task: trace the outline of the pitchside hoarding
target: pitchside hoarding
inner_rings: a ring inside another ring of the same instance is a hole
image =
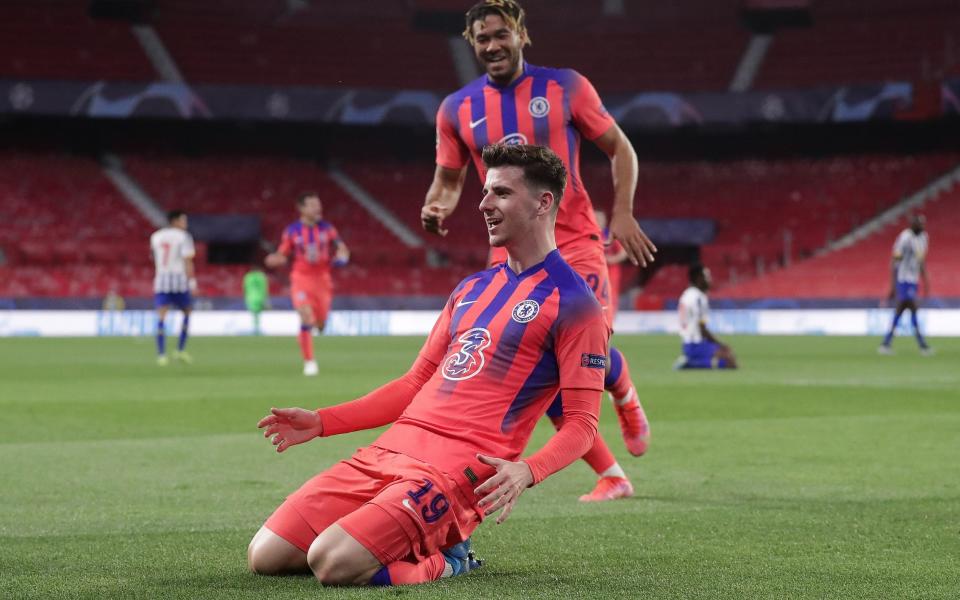
[[[710,328],[720,334],[881,336],[887,331],[892,315],[890,309],[842,309],[834,310],[711,310]],[[156,331],[155,315],[150,311],[47,311],[9,310],[0,312],[0,337],[24,336],[43,337],[153,336]],[[427,335],[438,316],[438,311],[332,311],[327,324],[325,335],[361,336],[368,335]],[[252,320],[250,314],[242,311],[194,311],[190,326],[192,335],[209,336],[252,335]],[[678,318],[674,311],[624,311],[618,314],[615,327],[618,334],[677,334]],[[929,337],[960,336],[960,309],[926,309],[919,312],[921,328]],[[298,315],[293,311],[267,311],[260,316],[263,335],[291,336],[299,329]],[[177,313],[166,321],[167,333],[176,334],[180,326],[180,317]],[[901,319],[901,333],[909,334],[909,319]]]

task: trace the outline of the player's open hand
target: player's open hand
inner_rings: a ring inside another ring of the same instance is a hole
[[[277,452],[282,452],[291,446],[306,442],[322,435],[322,422],[320,417],[316,412],[300,408],[271,408],[271,413],[258,422],[258,428],[265,429],[263,437],[272,438],[272,444],[277,447]]]
[[[627,253],[628,258],[632,264],[644,267],[655,260],[653,254],[658,251],[654,244],[641,228],[631,213],[614,213],[610,221],[609,226],[612,237],[621,243]]]
[[[281,267],[286,263],[286,258],[284,255],[277,253],[271,253],[265,257],[264,262],[265,266],[271,269]]]
[[[423,229],[431,233],[437,234],[441,236],[446,236],[449,231],[442,226],[445,219],[449,214],[449,210],[437,204],[427,204],[422,207],[421,214],[421,221]]]
[[[512,511],[519,497],[533,482],[533,475],[528,465],[524,462],[512,462],[497,458],[478,454],[477,457],[480,462],[496,469],[496,474],[474,490],[477,495],[482,497],[478,504],[486,517],[503,508],[503,511],[496,520],[497,524],[504,522]]]

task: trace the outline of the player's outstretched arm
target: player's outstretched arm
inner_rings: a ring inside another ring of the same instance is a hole
[[[323,434],[323,425],[320,416],[317,412],[295,407],[296,408],[271,408],[271,413],[258,422],[258,428],[264,429],[264,437],[273,438],[272,442],[278,453],[284,451],[291,446],[300,444],[311,440]]]
[[[265,429],[264,437],[273,437],[272,442],[277,448],[277,452],[282,452],[291,446],[303,443],[318,437],[335,435],[380,427],[396,420],[429,377],[430,365],[419,359],[407,374],[384,385],[363,397],[334,406],[312,411],[300,408],[271,408],[271,414],[258,421],[258,428]]]
[[[436,364],[419,356],[409,371],[402,376],[389,382],[360,398],[334,406],[322,408],[317,411],[323,423],[323,436],[329,436],[375,428],[395,422],[436,370]]]
[[[613,181],[614,199],[609,225],[611,236],[622,244],[632,265],[646,266],[654,261],[654,254],[658,250],[639,225],[633,215],[633,206],[639,172],[636,154],[629,140],[620,128],[615,124],[593,141],[610,158]]]
[[[448,231],[444,226],[444,221],[455,209],[461,196],[467,169],[464,167],[460,169],[453,169],[437,165],[433,181],[427,193],[421,212],[421,222],[424,230],[443,236],[447,235]]]
[[[265,257],[264,262],[265,266],[269,268],[276,268],[284,266],[287,262],[287,258],[284,254],[277,252],[269,254]]]
[[[350,256],[350,251],[348,247],[344,242],[340,241],[336,246],[335,253],[334,265],[339,266],[344,266],[349,262]]]

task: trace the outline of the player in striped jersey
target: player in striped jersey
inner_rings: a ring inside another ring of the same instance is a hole
[[[193,259],[195,253],[193,239],[187,231],[188,221],[187,216],[182,210],[173,210],[167,214],[168,226],[158,230],[151,235],[150,242],[151,250],[155,265],[154,288],[157,317],[157,327],[156,340],[158,357],[157,364],[165,367],[168,363],[165,345],[165,318],[171,306],[180,309],[183,313],[183,320],[179,338],[177,351],[174,357],[181,362],[189,363],[193,360],[185,350],[188,334],[192,300],[191,293],[197,289]]]
[[[566,179],[563,164],[548,148],[498,145],[485,148],[482,159],[490,166],[480,204],[491,245],[506,248],[507,261],[466,278],[454,289],[409,373],[354,401],[314,411],[297,408],[275,409],[258,424],[280,452],[315,438],[390,425],[372,444],[305,483],[274,512],[248,546],[248,565],[256,573],[271,575],[312,571],[324,585],[392,585],[421,583],[468,572],[476,566],[469,553],[469,537],[483,519],[501,511],[497,523],[507,518],[523,492],[576,460],[589,448],[595,436],[609,333],[600,307],[591,290],[558,253],[554,235],[555,220]],[[520,458],[539,419],[558,396],[566,419],[558,433],[534,454]]]
[[[911,225],[899,234],[894,244],[892,256],[892,279],[887,301],[897,300],[896,310],[890,328],[878,350],[880,354],[893,354],[891,345],[902,314],[908,309],[911,313],[911,322],[921,355],[928,356],[933,354],[933,349],[929,347],[920,330],[917,314],[918,308],[917,301],[918,281],[923,280],[925,294],[929,296],[930,286],[925,264],[929,243],[928,236],[925,230],[925,216],[915,214],[911,219]]]
[[[467,11],[465,34],[486,74],[444,99],[437,115],[437,150],[435,175],[420,215],[424,229],[445,236],[444,220],[457,207],[471,157],[482,182],[486,176],[480,153],[487,144],[536,144],[550,147],[563,161],[570,177],[557,220],[556,240],[563,258],[589,283],[603,307],[612,331],[609,280],[601,232],[595,220],[590,199],[580,177],[579,153],[582,136],[592,141],[610,158],[614,185],[614,203],[609,227],[614,239],[623,245],[632,263],[646,266],[656,249],[633,218],[633,201],[638,175],[637,158],[631,143],[603,106],[595,89],[587,79],[574,70],[535,66],[523,61],[523,47],[530,43],[523,10],[515,0],[483,0]],[[649,440],[649,426],[622,354],[612,347],[605,384],[612,398],[627,448],[635,457],[645,453]],[[633,487],[601,436],[597,437],[594,447],[583,457],[599,476],[595,489],[580,498],[583,502],[609,500],[633,495]],[[501,249],[492,249],[491,265],[506,259]],[[552,411],[548,413],[557,425],[563,416]]]
[[[309,191],[296,198],[300,219],[285,228],[277,251],[267,256],[265,262],[267,267],[274,268],[284,266],[291,257],[293,262],[290,278],[290,287],[292,303],[300,317],[301,325],[298,339],[304,363],[303,375],[314,376],[318,374],[318,366],[314,358],[312,333],[314,328],[323,331],[330,310],[333,294],[333,285],[330,270],[331,266],[343,266],[349,261],[349,250],[334,226],[322,218],[322,204],[318,194]]]
[[[708,327],[709,305],[708,292],[712,283],[711,271],[702,265],[694,263],[688,270],[689,287],[683,292],[678,302],[679,330],[682,341],[682,354],[674,363],[673,369],[738,369],[737,359],[731,348],[715,337]]]

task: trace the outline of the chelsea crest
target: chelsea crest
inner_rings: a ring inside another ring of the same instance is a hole
[[[512,312],[512,319],[519,323],[527,323],[536,317],[539,312],[540,306],[536,301],[528,299],[520,302],[515,305]]]

